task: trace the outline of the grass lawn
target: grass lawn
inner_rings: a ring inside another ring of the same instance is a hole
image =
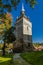
[[[14,65],[11,63],[12,57],[12,56],[13,55],[9,54],[4,56],[0,55],[0,65]]]
[[[26,60],[26,61],[32,65],[43,65],[43,51],[39,51],[41,52],[38,51],[37,52],[33,52],[23,53],[21,55],[22,58]]]

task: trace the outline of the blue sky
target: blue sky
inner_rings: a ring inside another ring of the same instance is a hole
[[[33,9],[30,7],[29,3],[27,4],[25,4],[24,0],[23,1],[21,0],[21,1],[17,8],[17,10],[16,12],[13,8],[11,13],[13,17],[13,26],[16,20],[17,16],[20,16],[20,14],[22,7],[22,1],[24,4],[25,12],[27,17],[29,17],[31,22],[32,22],[32,36],[33,42],[43,42],[43,0],[37,0],[38,4],[34,6],[36,7]]]

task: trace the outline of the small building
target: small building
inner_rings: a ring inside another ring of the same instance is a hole
[[[19,41],[21,45],[22,44],[25,50],[25,51],[29,51],[32,50],[32,23],[30,22],[30,18],[28,18],[25,14],[25,10],[23,4],[22,6],[22,10],[19,17],[18,16],[15,24],[16,30],[16,42],[19,43]]]

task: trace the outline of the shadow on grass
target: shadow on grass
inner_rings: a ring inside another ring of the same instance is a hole
[[[10,65],[14,64],[10,61],[12,60],[10,60],[0,63],[0,65]]]
[[[13,65],[12,60],[13,55],[12,54],[8,54],[4,56],[0,55],[0,65]]]

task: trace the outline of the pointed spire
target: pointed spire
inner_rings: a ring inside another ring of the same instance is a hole
[[[23,3],[22,4],[22,9],[21,14],[24,15],[25,13],[25,11]]]
[[[25,11],[23,3],[22,4],[22,11]]]

